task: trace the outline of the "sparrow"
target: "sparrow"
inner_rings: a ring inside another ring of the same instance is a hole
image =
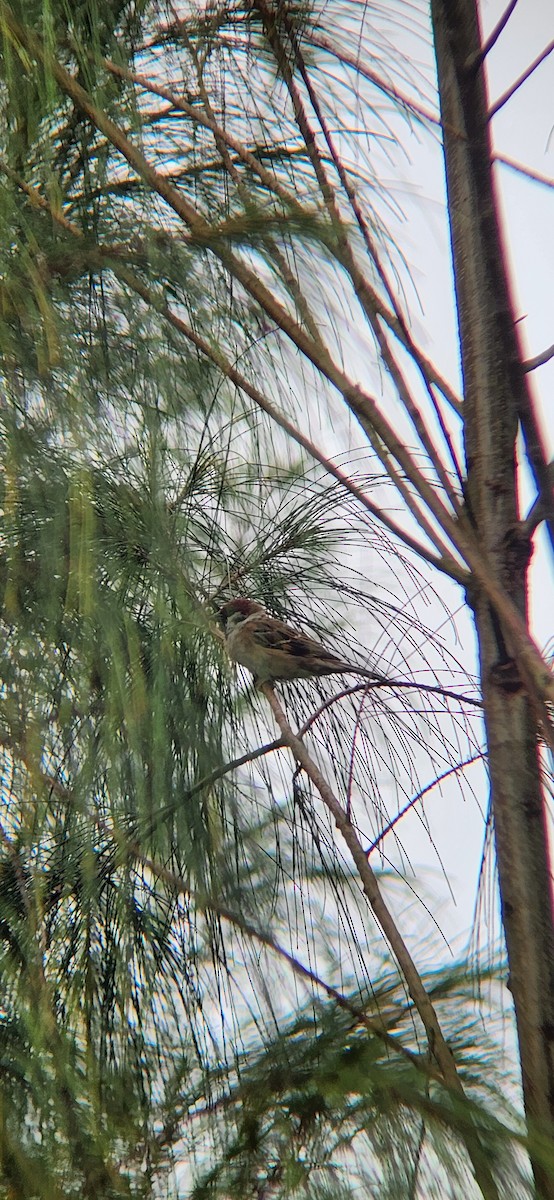
[[[257,684],[282,680],[293,680],[335,674],[356,674],[363,677],[376,679],[375,674],[341,659],[331,653],[324,645],[281,621],[270,616],[262,605],[245,598],[238,598],[224,604],[219,611],[219,618],[224,632],[227,651],[231,659],[246,667],[254,676]]]

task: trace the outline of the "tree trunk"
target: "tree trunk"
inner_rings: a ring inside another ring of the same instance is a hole
[[[527,578],[530,549],[518,526],[515,446],[519,414],[530,404],[517,336],[505,262],[491,162],[486,93],[478,16],[474,0],[431,0],[443,128],[447,186],[464,385],[465,444],[467,467],[467,506],[480,543],[497,578],[524,615],[527,607]],[[509,983],[515,1007],[526,1116],[530,1130],[554,1136],[554,921],[544,799],[534,712],[515,670],[509,641],[484,595],[477,588],[471,597],[478,637],[501,904],[510,971]],[[538,1192],[544,1197],[554,1197],[554,1178],[535,1160],[533,1168]]]

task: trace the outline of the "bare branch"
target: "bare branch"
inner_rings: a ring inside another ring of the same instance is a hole
[[[512,97],[522,85],[532,74],[543,61],[551,54],[554,49],[554,39],[537,57],[534,61],[500,97],[489,109],[488,118],[492,119],[498,112]]]
[[[433,1005],[414,962],[381,893],[376,876],[369,864],[367,854],[348,815],[302,742],[292,731],[272,686],[266,683],[260,689],[267,699],[283,738],[317,790],[323,802],[329,810],[354,862],[365,895],[395,957],[407,987],[427,1034],[430,1055],[436,1059],[445,1083],[455,1095],[463,1096],[464,1092],[451,1051],[445,1039]],[[477,1181],[484,1196],[491,1200],[498,1197],[498,1191],[485,1157],[480,1148],[475,1130],[474,1136],[466,1143]]]
[[[547,509],[544,502],[544,497],[541,493],[535,500],[527,516],[521,525],[523,536],[531,537],[538,526],[547,516]],[[554,459],[549,463],[548,472],[554,482]]]
[[[349,850],[358,873],[365,895],[382,930],[395,956],[427,1034],[430,1052],[435,1058],[445,1081],[455,1092],[461,1094],[462,1088],[451,1052],[446,1043],[435,1012],[414,963],[382,896],[375,874],[369,866],[366,853],[356,831],[345,810],[301,741],[290,727],[272,686],[266,683],[260,688],[269,703],[282,737],[320,794]]]
[[[444,772],[415,794],[385,826],[366,850],[368,857],[376,850],[386,837],[412,808],[446,779],[458,773],[466,767],[479,761],[483,761],[484,751],[474,755]]]
[[[554,343],[542,352],[530,359],[526,360],[523,364],[524,371],[529,372],[545,364],[554,357]]]
[[[491,154],[491,161],[496,162],[533,181],[541,184],[550,189],[554,189],[554,180],[551,176],[547,176],[542,173],[523,165],[514,159],[504,154],[500,154],[493,151]]]
[[[480,52],[475,61],[470,64],[471,67],[480,65],[493,47],[503,31],[516,7],[518,0],[510,0],[510,2],[486,41],[481,48]]]

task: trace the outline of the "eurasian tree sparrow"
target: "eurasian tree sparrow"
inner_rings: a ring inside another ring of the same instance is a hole
[[[333,674],[356,674],[363,677],[377,679],[375,673],[340,659],[328,651],[324,645],[269,615],[262,605],[245,598],[240,598],[225,603],[218,613],[224,631],[227,650],[230,658],[244,666],[254,675],[257,684],[279,680],[293,680]]]

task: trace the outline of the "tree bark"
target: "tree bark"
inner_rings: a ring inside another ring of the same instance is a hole
[[[511,300],[492,169],[486,89],[476,0],[432,0],[432,15],[440,97],[454,273],[462,359],[468,511],[495,576],[525,616],[530,545],[522,533],[517,504],[516,440],[519,417],[530,404]],[[509,638],[482,591],[476,587],[470,598],[478,636],[501,905],[517,1027],[525,1109],[529,1130],[554,1137],[554,918],[545,810],[535,713],[514,666]],[[554,1179],[538,1160],[532,1163],[538,1194],[554,1199]]]

